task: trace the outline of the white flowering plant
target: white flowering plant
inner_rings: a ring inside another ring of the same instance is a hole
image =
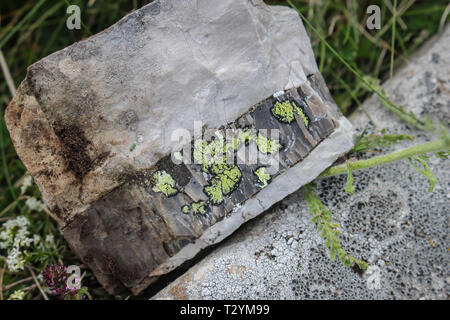
[[[7,259],[6,261],[9,271],[14,272],[24,269],[25,261],[26,249],[30,247],[35,242],[34,237],[30,237],[30,232],[28,228],[30,223],[28,219],[23,216],[19,216],[19,217],[9,220],[3,224],[2,229],[3,229],[0,233],[0,250],[5,250],[7,254]],[[38,241],[41,239],[37,238],[35,239]]]
[[[32,177],[28,174],[23,175],[23,171],[16,173],[22,175],[15,184],[9,184],[9,189],[0,189],[0,300],[54,299],[66,299],[75,300],[92,299],[89,287],[83,286],[77,290],[67,290],[65,282],[55,281],[71,275],[66,273],[68,266],[73,265],[78,266],[82,264],[69,248],[60,231],[55,217],[43,201],[38,188],[33,182]],[[96,286],[96,297],[107,298],[111,297],[98,283],[92,273],[87,270],[79,279]]]
[[[21,194],[16,196],[16,200],[0,212],[0,264],[1,279],[4,285],[16,281],[16,279],[22,279],[29,272],[29,268],[35,270],[38,276],[35,276],[37,282],[42,282],[40,271],[50,264],[58,263],[61,259],[66,247],[63,239],[54,220],[50,218],[48,209],[44,203],[40,198],[40,194],[29,175],[25,175],[14,187],[16,192]],[[29,291],[36,288],[37,284],[30,286],[25,281],[23,284],[10,287],[6,285],[7,290],[3,293],[4,299],[20,300],[24,299]]]
[[[10,272],[16,272],[24,270],[25,264],[30,263],[44,266],[48,264],[57,262],[60,257],[58,252],[59,238],[57,242],[53,234],[58,232],[55,225],[49,219],[45,212],[47,209],[45,205],[39,198],[39,193],[35,194],[37,188],[33,184],[30,176],[26,175],[23,179],[20,188],[21,195],[15,209],[19,209],[20,214],[15,214],[14,210],[11,210],[10,215],[0,227],[0,252],[6,256],[6,261],[7,267]]]
[[[25,294],[25,292],[19,289],[20,290],[16,290],[9,296],[8,300],[24,300]]]

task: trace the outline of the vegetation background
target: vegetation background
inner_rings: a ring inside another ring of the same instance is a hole
[[[352,66],[356,67],[371,81],[382,81],[390,76],[392,62],[403,64],[422,43],[442,29],[446,21],[450,8],[447,0],[302,0],[278,1],[266,0],[267,4],[288,5],[291,1],[318,31],[322,40],[307,27],[320,69],[334,98],[344,114],[348,115],[357,108],[369,93],[366,86],[325,45],[324,39]],[[15,87],[23,80],[28,66],[46,56],[103,30],[131,12],[152,1],[124,0],[111,1],[103,0],[1,0],[0,5],[0,48]],[[3,120],[3,113],[12,96],[3,71],[0,75],[0,149],[1,153],[0,174],[0,231],[6,231],[8,222],[22,215],[28,219],[28,236],[39,235],[40,240],[34,244],[24,245],[22,252],[25,262],[22,270],[12,271],[6,265],[8,250],[0,246],[0,298],[37,299],[57,298],[45,291],[40,275],[47,265],[57,263],[81,265],[61,236],[48,208],[42,205],[39,191],[26,174],[26,169],[15,153]],[[83,268],[83,284],[94,299],[125,298],[108,296],[87,268]],[[81,30],[67,30],[66,25],[66,8],[70,3],[80,6],[83,25]],[[381,9],[381,30],[369,30],[364,27],[368,16],[365,9],[370,5],[378,5]],[[397,18],[393,19],[393,8],[396,3]],[[396,28],[391,27],[395,20]]]

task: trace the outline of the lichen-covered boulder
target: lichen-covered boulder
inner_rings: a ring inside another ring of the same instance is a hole
[[[26,77],[6,112],[5,119],[17,152],[38,185],[46,202],[58,218],[67,241],[109,292],[119,292],[127,288],[136,294],[154,281],[196,255],[200,250],[225,238],[241,225],[314,178],[353,145],[353,132],[350,124],[338,111],[317,68],[307,34],[296,12],[286,7],[271,7],[258,0],[159,0],[130,14],[103,32],[55,53],[30,66]]]
[[[345,267],[340,261],[332,261],[305,202],[303,189],[292,194],[265,213],[254,219],[223,242],[210,254],[155,295],[154,299],[378,299],[448,299],[450,284],[448,243],[450,162],[431,154],[429,166],[439,180],[432,193],[428,193],[429,185],[427,179],[416,171],[406,159],[387,165],[353,172],[355,192],[351,197],[345,190],[346,176],[331,177],[318,180],[315,192],[333,214],[333,220],[340,224],[342,245],[349,254],[367,262],[370,267],[363,273],[361,269]],[[392,82],[387,81],[383,86],[387,93],[392,89],[392,100],[418,115],[428,116],[435,122],[448,123],[450,118],[450,68],[450,24],[438,38],[431,41],[394,74]],[[379,129],[383,128],[394,134],[409,134],[416,137],[415,142],[405,141],[382,151],[386,153],[413,144],[424,143],[437,138],[441,132],[431,133],[417,130],[385,109],[378,97],[374,95],[365,101],[360,109],[349,118],[360,132],[374,130],[363,110],[369,112]]]

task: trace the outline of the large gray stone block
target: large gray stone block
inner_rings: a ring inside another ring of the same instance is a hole
[[[53,54],[30,66],[26,77],[6,112],[5,119],[18,154],[39,187],[46,202],[58,218],[64,234],[70,245],[109,292],[119,292],[127,288],[137,293],[157,279],[193,257],[202,249],[223,240],[241,225],[314,178],[354,145],[352,126],[338,111],[317,68],[308,36],[296,12],[286,7],[271,7],[258,0],[159,0],[128,15],[105,31]],[[170,138],[177,129],[185,129],[189,135],[185,150],[205,153],[221,139],[227,129],[249,130],[233,137],[239,142],[230,144],[233,156],[247,145],[254,148],[259,160],[278,158],[276,168],[269,167],[266,173],[258,171],[263,162],[226,165],[173,164],[170,153],[180,151],[183,145]],[[264,129],[278,129],[279,140],[265,146],[260,143],[271,138],[267,133],[258,134]],[[213,134],[196,145],[203,128]],[[200,133],[195,131],[195,122],[200,122]]]

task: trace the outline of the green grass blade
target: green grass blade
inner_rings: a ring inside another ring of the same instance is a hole
[[[397,0],[394,0],[393,9],[393,18],[392,29],[391,46],[391,50],[390,69],[390,78],[391,92],[392,90],[392,83],[394,64],[395,49],[396,29],[397,9]]]
[[[291,0],[286,0],[289,5],[294,9],[295,9],[306,24],[322,42],[324,42],[327,48],[337,57],[339,61],[343,63],[345,67],[349,70],[363,83],[373,92],[379,97],[382,103],[387,109],[391,111],[403,120],[413,125],[422,130],[431,130],[422,120],[418,119],[415,115],[411,113],[407,113],[404,109],[396,105],[386,97],[386,96],[380,89],[376,88],[366,81],[357,68],[352,66],[330,45],[321,35],[317,30],[301,12],[292,2]]]
[[[11,30],[0,42],[0,50],[8,40],[20,29],[22,25],[32,17],[36,12],[46,1],[47,0],[40,0],[20,22],[15,26]]]

